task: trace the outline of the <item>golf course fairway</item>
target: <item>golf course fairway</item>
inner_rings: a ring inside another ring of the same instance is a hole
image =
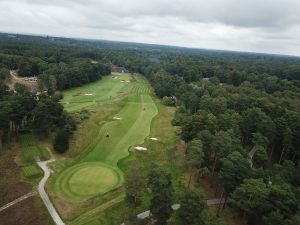
[[[78,87],[69,89],[63,92],[64,97],[61,102],[63,105],[65,110],[70,112],[103,104],[118,100],[126,95],[126,93],[134,87],[131,83],[128,83],[130,79],[130,75],[125,73],[113,73],[112,75],[103,77],[102,80],[98,81]]]
[[[107,192],[121,186],[124,180],[123,173],[118,166],[118,162],[129,155],[129,148],[132,146],[142,144],[144,140],[149,134],[152,120],[158,112],[156,105],[151,94],[151,87],[140,75],[135,82],[129,83],[121,83],[120,80],[124,76],[124,79],[129,79],[129,75],[117,75],[119,79],[112,79],[111,76],[105,78],[105,80],[97,82],[97,86],[89,85],[96,88],[94,90],[89,87],[89,91],[95,94],[86,96],[87,97],[93,97],[93,100],[90,99],[86,102],[78,103],[78,99],[74,100],[69,96],[76,96],[76,91],[82,93],[86,91],[82,86],[79,91],[75,89],[68,93],[68,102],[77,103],[75,108],[80,109],[78,104],[82,104],[84,108],[89,104],[94,104],[94,102],[107,101],[118,96],[122,92],[127,95],[124,106],[116,115],[111,115],[111,119],[101,126],[97,137],[75,164],[67,168],[60,173],[55,182],[55,191],[61,195],[67,201],[75,202],[85,200]],[[110,88],[105,88],[108,83]]]

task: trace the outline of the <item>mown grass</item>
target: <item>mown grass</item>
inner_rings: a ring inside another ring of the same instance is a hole
[[[52,192],[59,193],[52,196],[54,198],[59,197],[72,204],[75,201],[86,201],[92,197],[102,194],[106,191],[112,191],[121,186],[124,180],[123,173],[118,167],[118,161],[123,158],[129,155],[128,150],[130,146],[142,144],[146,136],[148,136],[150,131],[151,121],[157,113],[157,109],[152,96],[148,95],[152,90],[148,83],[143,78],[139,77],[136,82],[128,83],[127,89],[129,90],[137,86],[144,86],[139,94],[133,93],[129,93],[127,97],[123,98],[118,101],[113,101],[101,107],[95,107],[89,110],[92,112],[87,120],[82,123],[72,139],[70,151],[64,156],[65,160],[57,163],[52,167],[56,175],[51,180],[51,184],[48,186]],[[88,163],[93,164],[98,163],[99,168],[105,165],[112,170],[109,177],[98,179],[105,184],[111,180],[115,180],[115,174],[118,174],[118,182],[113,184],[109,187],[101,188],[102,183],[96,182],[92,184],[86,180],[87,173],[82,172],[88,165]],[[108,85],[106,80],[99,82],[99,85]],[[79,180],[87,182],[72,182],[72,180]],[[114,117],[122,118],[115,121]],[[85,168],[80,166],[85,164]],[[77,190],[78,194],[76,194],[74,190]],[[85,192],[85,196],[81,194]],[[109,132],[109,137],[106,136]]]
[[[155,163],[172,173],[175,192],[174,202],[177,202],[178,195],[183,186],[181,182],[182,178],[182,172],[183,168],[182,161],[182,151],[175,146],[181,141],[175,133],[176,128],[171,125],[175,110],[175,108],[166,107],[157,100],[155,103],[158,109],[158,114],[152,121],[149,137],[155,137],[159,139],[159,141],[153,141],[147,138],[143,144],[148,149],[148,153],[131,153],[130,157],[128,157],[120,161],[119,165],[123,171],[127,171],[131,164],[140,164],[146,172],[150,169],[152,163]],[[82,214],[74,220],[67,223],[68,224],[83,225],[90,225],[94,224],[103,225],[118,225],[125,221],[128,209],[123,200],[104,209],[100,207],[96,208],[89,213]],[[148,209],[149,207],[150,194],[146,192],[144,198],[142,205],[137,209],[138,213]]]
[[[42,170],[36,165],[36,158],[40,158],[42,160],[46,160],[50,159],[50,155],[48,151],[42,142],[38,140],[38,139],[35,135],[31,134],[22,134],[20,138],[20,146],[19,144],[20,150],[18,154],[17,153],[16,161],[19,166],[21,166],[21,170],[20,174],[22,179],[29,181],[35,184],[42,178],[43,174]]]
[[[92,196],[87,191],[85,196],[80,194],[76,195],[74,185],[76,183],[70,184],[70,178],[69,174],[73,174],[73,176],[85,175],[79,171],[72,173],[72,169],[77,170],[78,165],[82,164],[87,165],[86,162],[100,162],[99,167],[103,167],[103,163],[107,165],[113,169],[110,177],[103,178],[99,178],[103,184],[107,183],[107,180],[115,180],[115,174],[119,174],[121,178],[110,187],[106,187],[107,190],[111,190],[123,184],[123,173],[119,169],[117,165],[118,161],[123,158],[128,156],[129,154],[128,150],[130,146],[143,143],[145,138],[149,133],[152,118],[157,114],[157,109],[150,95],[130,95],[125,106],[122,109],[115,117],[121,118],[121,120],[112,120],[106,123],[102,126],[98,135],[93,144],[89,146],[85,155],[80,157],[80,160],[72,167],[67,169],[68,173],[62,173],[59,177],[55,186],[55,191],[61,193],[63,197],[70,201],[87,199]],[[103,189],[99,188],[102,183],[97,183],[93,184],[89,182],[89,184],[82,182],[83,188],[89,186],[89,190],[94,188],[94,191],[90,190],[94,195],[103,193]],[[66,189],[71,193],[70,185],[73,187],[73,195],[67,195]],[[77,179],[84,181],[84,177],[82,177]],[[80,192],[84,192],[79,187]],[[106,137],[108,133],[110,137]]]
[[[38,157],[42,160],[46,160],[50,158],[49,152],[47,150],[38,140],[34,135],[31,134],[21,135],[21,142],[20,140],[21,146],[21,163],[26,165],[26,164],[35,162],[35,158]]]
[[[141,164],[145,171],[149,170],[153,162],[161,166],[172,173],[175,190],[175,197],[184,184],[181,183],[182,155],[179,149],[175,147],[180,141],[175,132],[176,129],[170,124],[176,109],[167,107],[161,104],[159,100],[154,100],[153,92],[146,80],[139,77],[137,82],[127,84],[126,89],[128,92],[126,98],[121,98],[117,101],[109,101],[99,107],[99,105],[89,108],[92,112],[89,118],[81,124],[72,141],[70,151],[65,155],[65,159],[57,163],[52,167],[55,172],[49,183],[48,188],[51,192],[51,196],[64,219],[67,224],[77,225],[86,224],[119,224],[124,221],[127,211],[124,201],[124,188],[122,187],[112,190],[104,194],[97,194],[93,197],[87,196],[87,199],[78,201],[79,197],[74,203],[74,196],[65,196],[58,189],[57,184],[66,182],[63,186],[67,192],[70,178],[68,182],[59,180],[67,175],[58,176],[66,169],[84,163],[89,163],[102,162],[121,169],[121,173],[126,172],[131,164]],[[135,152],[131,152],[129,157],[128,148],[133,145],[140,145],[149,149],[146,153]],[[138,211],[143,211],[149,207],[149,194],[145,193],[144,201]],[[160,141],[152,141],[147,137],[156,137]],[[113,117],[120,117],[122,120],[112,120]],[[109,132],[109,139],[105,136]],[[82,107],[86,107],[83,102]],[[107,83],[104,79],[102,82]]]
[[[42,176],[43,174],[42,170],[36,165],[34,164],[32,165],[26,166],[21,169],[22,170],[21,173],[23,177],[29,178],[33,178]]]
[[[99,81],[82,86],[70,89],[63,92],[63,98],[61,102],[64,106],[65,110],[70,112],[79,110],[85,108],[91,108],[108,103],[119,100],[125,97],[129,92],[132,87],[129,83],[121,81],[130,81],[130,75],[123,73],[112,73],[112,75],[103,77],[103,79]]]

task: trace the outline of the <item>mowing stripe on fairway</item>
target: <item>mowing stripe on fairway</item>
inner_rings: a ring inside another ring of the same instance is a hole
[[[79,110],[83,108],[90,107],[94,106],[98,104],[111,102],[113,100],[117,100],[125,96],[130,91],[131,87],[130,83],[122,82],[120,80],[130,80],[130,74],[125,74],[113,73],[112,75],[103,77],[103,79],[83,86],[70,89],[63,92],[64,97],[61,102],[63,104],[66,111],[74,111]],[[114,79],[115,76],[119,79]]]

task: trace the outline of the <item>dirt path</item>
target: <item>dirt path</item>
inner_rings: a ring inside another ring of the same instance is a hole
[[[253,158],[255,154],[258,149],[258,145],[256,144],[255,144],[249,153],[248,153],[250,165],[251,165],[251,169],[253,166]]]
[[[49,198],[45,190],[45,185],[47,181],[51,174],[51,172],[47,165],[47,164],[52,162],[56,160],[52,159],[51,160],[45,161],[41,161],[37,160],[37,164],[41,167],[44,172],[44,176],[40,182],[38,186],[38,190],[41,197],[51,216],[56,224],[57,225],[65,225],[56,210]]]
[[[35,195],[37,193],[35,192],[30,192],[22,196],[7,204],[1,207],[0,208],[0,212],[20,202],[26,199]]]
[[[30,92],[34,93],[38,91],[38,87],[37,78],[35,77],[18,77],[17,73],[18,72],[14,70],[10,70],[10,74],[11,78],[7,85],[11,91],[12,90],[15,91],[15,84],[18,83],[23,85],[27,87],[27,88]]]

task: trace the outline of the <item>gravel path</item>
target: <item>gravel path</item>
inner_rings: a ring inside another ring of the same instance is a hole
[[[37,164],[41,167],[44,172],[44,176],[40,182],[38,186],[38,190],[41,197],[51,216],[56,224],[57,225],[65,225],[56,210],[49,198],[45,190],[45,184],[47,180],[50,176],[51,172],[47,165],[47,164],[52,162],[56,160],[52,159],[51,160],[45,161],[43,161],[37,160]]]
[[[26,199],[35,195],[37,193],[35,192],[30,192],[22,196],[7,204],[1,207],[0,208],[0,212],[20,202]]]

